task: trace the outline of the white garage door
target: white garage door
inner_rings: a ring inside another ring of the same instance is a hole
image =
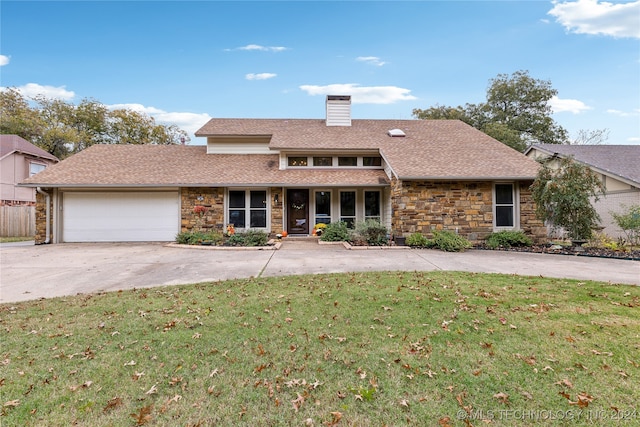
[[[114,242],[137,241],[172,241],[179,231],[180,221],[180,214],[178,192],[65,192],[63,199],[63,242]]]

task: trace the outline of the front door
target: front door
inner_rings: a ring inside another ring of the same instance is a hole
[[[287,189],[287,213],[288,223],[287,232],[290,234],[309,234],[309,189]]]

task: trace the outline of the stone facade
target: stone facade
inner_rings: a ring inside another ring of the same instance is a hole
[[[273,187],[270,189],[271,195],[271,229],[272,233],[279,233],[286,228],[284,228],[284,204],[283,187]],[[276,197],[278,201],[276,203]]]
[[[434,230],[453,230],[475,243],[479,243],[493,232],[492,182],[440,181],[405,181],[393,180],[391,186],[392,212],[392,227],[394,234],[407,236],[417,231],[431,238]],[[528,188],[530,184],[522,182],[520,186],[520,228],[537,241],[546,237],[546,230],[541,222],[535,218],[534,207]]]
[[[47,241],[46,225],[46,200],[45,196],[39,193],[36,193],[35,212],[35,235],[34,237],[36,245],[43,244]],[[51,242],[53,238],[54,220],[55,211],[53,208],[53,194],[50,198],[50,227],[49,238]]]
[[[181,200],[181,232],[202,230],[203,231],[223,231],[224,223],[224,188],[191,187],[181,188],[180,194]],[[202,206],[207,210],[203,213],[198,213],[195,209],[196,206]]]
[[[535,217],[535,205],[530,188],[533,182],[533,181],[519,182],[520,204],[520,227],[527,235],[533,239],[534,243],[543,243],[547,240],[548,232],[544,222]]]

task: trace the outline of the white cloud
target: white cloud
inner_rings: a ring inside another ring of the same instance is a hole
[[[280,46],[265,46],[254,44],[250,44],[245,46],[239,47],[232,49],[225,49],[225,51],[241,50],[250,51],[262,51],[279,52],[283,51],[288,50],[288,48]]]
[[[619,110],[612,109],[608,109],[606,112],[610,114],[616,115],[620,117],[629,117],[640,116],[640,109],[636,109],[631,112],[627,112]]]
[[[557,21],[569,31],[579,34],[587,34],[604,35],[619,38],[640,38],[640,0],[624,3],[618,3],[602,2],[598,0],[576,0],[578,1],[553,2],[554,7],[547,13],[555,17]]]
[[[585,111],[593,109],[582,102],[582,101],[570,99],[561,99],[554,95],[549,101],[549,105],[550,105],[554,113],[566,112],[570,112],[575,114],[579,114]]]
[[[25,97],[30,98],[41,95],[47,98],[59,99],[67,101],[73,99],[75,96],[75,92],[66,90],[65,86],[56,87],[44,85],[45,86],[34,83],[28,83],[28,84],[14,88]]]
[[[5,55],[1,55],[0,53],[0,66],[3,66],[9,64],[10,60],[10,57]]]
[[[167,112],[157,108],[135,103],[127,104],[113,104],[106,107],[112,110],[121,109],[127,109],[153,117],[157,123],[165,125],[175,125],[187,132],[192,141],[194,141],[194,133],[208,121],[212,117],[205,113],[173,112]]]
[[[327,86],[307,85],[303,85],[298,87],[310,95],[351,95],[353,104],[391,104],[400,101],[414,100],[418,98],[410,94],[410,90],[394,86],[378,86],[362,87],[357,84],[332,84]]]
[[[270,73],[250,73],[245,75],[246,80],[264,80],[276,77],[277,75],[278,74]]]
[[[357,61],[365,62],[366,63],[372,65],[378,66],[382,66],[386,64],[386,62],[382,61],[379,57],[371,56],[361,56],[356,58]]]

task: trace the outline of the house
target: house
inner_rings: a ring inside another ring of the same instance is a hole
[[[0,135],[0,174],[1,178],[0,189],[0,205],[4,206],[27,205],[35,205],[36,198],[35,193],[35,189],[26,187],[20,187],[16,185],[23,180],[40,172],[49,166],[59,161],[56,157],[43,150],[17,135]]]
[[[528,157],[541,161],[557,158],[566,158],[571,157],[576,161],[587,166],[594,172],[600,176],[607,191],[593,205],[600,216],[604,235],[615,238],[623,237],[624,233],[618,227],[612,217],[611,212],[623,213],[626,207],[633,205],[640,205],[640,145],[574,145],[534,144],[524,152]]]
[[[325,119],[212,119],[196,132],[196,136],[206,138],[206,146],[94,145],[36,176],[25,181],[24,185],[40,188],[46,195],[39,195],[37,242],[130,241],[171,241],[178,232],[200,227],[221,230],[232,223],[236,230],[255,229],[273,233],[287,232],[291,235],[310,235],[315,224],[343,221],[351,225],[367,219],[379,220],[397,236],[445,229],[457,232],[473,241],[479,241],[495,230],[523,230],[536,238],[544,238],[547,229],[535,216],[529,188],[539,168],[538,163],[462,122],[455,120],[351,120],[351,96],[327,96]]]

